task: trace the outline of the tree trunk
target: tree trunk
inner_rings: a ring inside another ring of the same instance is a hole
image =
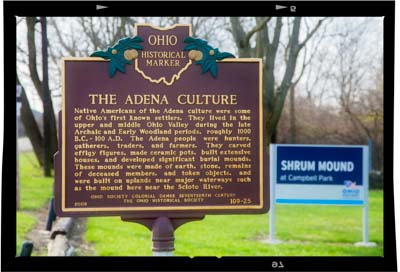
[[[263,106],[266,118],[266,134],[267,150],[269,147],[269,143],[276,143],[276,129],[271,127],[274,124],[270,123],[274,113],[275,103],[275,93],[279,92],[279,90],[275,91],[275,76],[274,74],[276,57],[281,36],[282,24],[282,17],[276,18],[276,22],[272,37],[270,39],[269,35],[268,28],[264,29],[264,33],[259,35],[263,35],[264,39],[266,40],[265,45],[266,47],[264,51],[265,53],[265,61],[263,69],[263,93],[264,97]]]
[[[40,80],[37,70],[36,54],[35,33],[35,25],[38,21],[36,17],[26,17],[27,27],[27,39],[28,49],[29,69],[31,78],[34,84],[35,88],[41,99],[43,103],[43,107],[48,117],[43,118],[48,121],[43,123],[44,126],[49,126],[50,136],[50,140],[46,140],[46,147],[50,150],[47,154],[51,167],[53,167],[53,161],[52,159],[53,155],[57,150],[57,125],[52,103],[51,96],[44,98],[48,95],[43,93],[45,89],[49,90],[48,92],[50,95],[50,91],[48,85],[48,79],[46,85],[48,86],[43,86],[43,84]],[[41,161],[41,165],[44,165],[44,158],[38,158],[39,161]],[[45,40],[47,45],[47,34]],[[47,53],[47,46],[45,46],[46,51]],[[44,156],[44,149],[43,152],[42,156]],[[42,41],[43,43],[43,36]],[[46,63],[47,66],[47,60]]]
[[[266,121],[269,123],[269,131],[268,133],[270,136],[275,135],[277,126],[280,118],[286,97],[289,90],[292,85],[292,81],[294,74],[296,66],[297,60],[298,55],[301,48],[299,42],[299,33],[300,27],[301,17],[295,17],[294,21],[290,40],[289,55],[284,75],[281,83],[274,97],[272,113],[269,120]]]
[[[39,163],[42,167],[44,164],[44,156],[43,139],[38,126],[35,119],[27,97],[24,89],[22,86],[22,90],[21,94],[22,98],[21,111],[21,119],[25,129],[25,131],[32,145],[34,152]]]
[[[16,117],[17,117],[16,128],[16,161],[17,165],[16,170],[16,209],[19,210],[20,208],[20,169],[19,164],[20,166],[19,151],[18,146],[19,136],[20,118],[20,113],[19,108],[21,100],[21,96],[22,88],[21,86],[17,84],[16,87],[17,108],[17,112]]]
[[[53,155],[51,148],[53,146],[52,141],[51,132],[51,121],[50,116],[52,113],[53,106],[52,105],[51,96],[48,83],[48,55],[47,26],[46,17],[40,17],[42,35],[42,85],[41,83],[43,98],[43,107],[44,111],[43,115],[44,135],[44,176],[49,177],[51,176],[52,163],[52,159]]]
[[[290,105],[289,109],[290,111],[289,117],[290,119],[290,143],[295,144],[296,142],[296,124],[295,105],[295,89],[293,85],[290,90],[290,101],[289,99]]]
[[[246,34],[243,29],[239,20],[239,17],[230,17],[230,19],[232,30],[232,34],[238,48],[239,57],[242,58],[251,57],[251,51],[250,44],[249,44],[245,42],[246,38]]]
[[[39,77],[37,69],[36,53],[35,32],[35,25],[37,22],[37,18],[35,17],[28,17],[26,18],[27,28],[27,36],[28,54],[29,68],[30,76],[35,87],[41,99],[43,99],[43,97],[40,78]]]

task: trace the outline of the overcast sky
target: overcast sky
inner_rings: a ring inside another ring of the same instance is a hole
[[[383,57],[383,18],[377,17],[338,17],[327,20],[312,40],[307,43],[308,50],[302,50],[303,55],[299,57],[297,74],[299,74],[302,58],[305,54],[309,56],[317,49],[312,61],[308,66],[306,71],[299,82],[296,92],[301,95],[307,95],[307,91],[311,92],[316,95],[320,95],[322,103],[334,104],[336,87],[332,81],[319,82],[316,86],[312,84],[317,76],[321,76],[321,71],[333,73],[339,69],[339,64],[337,56],[338,47],[342,46],[347,40],[355,37],[355,41],[358,47],[356,52],[359,56],[360,64],[366,68],[364,84],[367,86],[372,83],[368,80]],[[26,23],[23,17],[17,19],[17,43],[19,48],[17,56],[18,60],[18,75],[27,92],[33,108],[42,112],[40,99],[34,90],[29,75],[26,52],[27,52],[26,37]],[[222,51],[232,52],[237,55],[237,50],[231,34],[228,30],[229,18],[209,18],[198,32],[199,37],[208,29],[218,24],[218,31],[212,32],[208,42]],[[82,30],[77,18],[71,17],[67,18],[57,17],[54,21],[59,25],[64,39],[75,39],[77,46],[85,44],[79,39],[83,39],[81,34]],[[61,83],[59,71],[60,65],[60,58],[49,60],[50,74],[50,87],[52,91],[55,111],[59,112],[61,103]],[[48,38],[51,50],[66,57],[71,56],[62,47],[54,29],[49,22],[48,31]],[[284,51],[282,46],[278,57],[275,73],[277,80],[283,76],[284,68]],[[308,18],[303,20],[300,40],[304,39],[305,34],[319,18]],[[254,18],[249,17],[250,18],[241,18],[245,29],[249,31],[254,25]],[[36,43],[38,52],[37,61],[40,65],[40,28],[37,24]],[[156,25],[160,18],[141,18],[133,18],[139,22],[150,22]],[[181,23],[189,22],[191,18],[179,18]],[[287,37],[287,29],[283,27],[282,37]],[[292,18],[284,18],[283,22],[289,22]],[[343,32],[350,33],[348,37],[343,37]],[[270,35],[272,35],[273,28],[271,26]],[[287,40],[282,42],[287,44]]]

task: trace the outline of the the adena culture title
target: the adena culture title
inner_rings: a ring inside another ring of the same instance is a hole
[[[215,105],[237,105],[237,95],[231,94],[233,95],[213,95],[207,94],[201,95],[197,94],[193,95],[185,94],[181,94],[176,97],[177,103],[183,105],[206,105],[210,104]],[[128,95],[122,99],[124,104],[143,104],[147,105],[158,104],[169,104],[169,101],[166,95],[155,95],[145,94],[143,95],[135,94],[133,95]],[[118,103],[118,98],[116,94],[107,94],[103,95],[99,94],[89,94],[88,97],[90,98],[91,104],[109,104],[114,105]]]

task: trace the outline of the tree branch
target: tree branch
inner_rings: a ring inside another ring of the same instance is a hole
[[[265,17],[262,21],[257,24],[253,29],[248,32],[244,40],[244,46],[249,46],[251,37],[257,32],[263,29],[266,25],[271,19],[273,17]]]
[[[28,17],[26,18],[27,28],[27,37],[28,49],[29,69],[31,78],[36,89],[41,99],[43,99],[42,87],[42,83],[39,77],[37,69],[36,54],[35,33],[35,25],[38,21],[36,17]]]
[[[329,17],[325,17],[325,18],[319,20],[315,27],[311,30],[312,31],[308,33],[304,41],[299,44],[300,48],[301,49],[316,32],[320,27],[322,25],[323,21],[327,19]]]
[[[50,23],[54,28],[56,33],[56,35],[62,47],[67,51],[70,56],[75,57],[76,55],[76,48],[75,48],[68,46],[68,45],[63,38],[64,35],[62,35],[60,30],[57,24],[53,18],[52,20],[51,18]]]

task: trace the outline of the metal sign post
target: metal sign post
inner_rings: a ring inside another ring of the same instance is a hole
[[[364,194],[363,217],[362,221],[363,229],[363,240],[364,241],[355,243],[356,246],[373,247],[377,246],[377,244],[373,242],[369,242],[369,202],[368,204],[369,196],[368,197],[369,189],[369,173],[371,169],[372,156],[371,155],[371,145],[370,139],[369,142],[368,148],[364,148],[363,151],[363,176],[365,187]]]
[[[277,244],[283,242],[281,241],[276,239],[275,234],[275,187],[276,173],[276,169],[275,165],[276,163],[274,158],[276,157],[276,148],[274,144],[271,144],[270,147],[270,199],[269,224],[269,238],[263,241],[266,243],[273,244]]]
[[[174,235],[175,230],[183,224],[204,219],[204,215],[185,213],[187,214],[179,214],[168,213],[152,218],[150,214],[149,217],[145,217],[142,215],[121,216],[122,221],[137,223],[143,225],[152,231],[152,248],[153,256],[173,256],[175,236]]]

